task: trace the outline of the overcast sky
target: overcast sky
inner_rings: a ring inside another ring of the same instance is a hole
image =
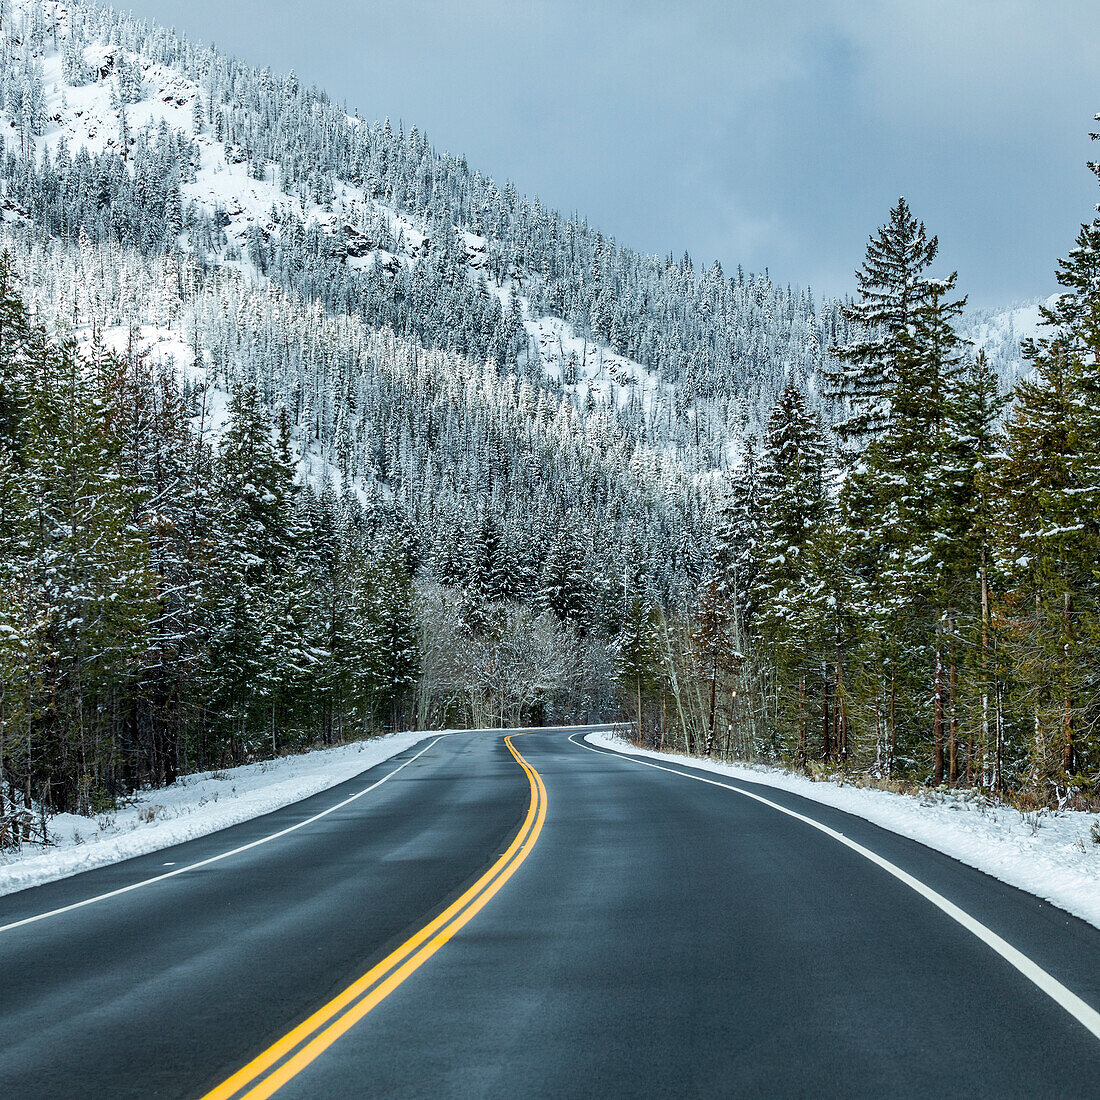
[[[942,255],[975,305],[998,305],[1052,291],[1054,265],[1100,196],[1083,162],[1100,154],[1086,136],[1100,107],[1100,2],[1091,0],[515,0],[129,0],[133,10],[262,66],[295,72],[371,118],[390,117],[425,130],[437,148],[467,154],[472,165],[566,212],[577,210],[622,242],[651,253],[690,251],[697,263],[719,259],[729,272],[738,264],[823,292],[849,292],[867,237],[902,193],[941,240]]]

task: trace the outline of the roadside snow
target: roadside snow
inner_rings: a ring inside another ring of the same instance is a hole
[[[605,733],[591,733],[584,739],[595,746],[667,762],[672,761],[739,780],[774,787],[850,813],[944,853],[1005,882],[1036,895],[1100,928],[1100,844],[1094,843],[1091,830],[1100,819],[1089,813],[1023,814],[1009,807],[930,791],[925,798],[839,784],[834,781],[816,781],[772,768],[722,764],[693,757],[645,750]]]
[[[67,814],[54,816],[47,825],[55,843],[46,849],[26,844],[20,852],[0,854],[0,896],[194,839],[267,813],[336,785],[443,731],[392,734],[381,738],[225,770],[185,775],[167,788],[138,793],[126,806],[94,818]]]

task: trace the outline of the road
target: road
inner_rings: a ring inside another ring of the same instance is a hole
[[[499,732],[456,733],[417,747],[332,790],[209,837],[0,899],[0,1096],[28,1098],[223,1097],[427,1097],[1088,1095],[1100,1080],[1100,1039],[1022,969],[1037,968],[1093,1008],[1100,1006],[1100,931],[1042,902],[907,839],[794,795],[673,765],[666,771],[584,746],[574,731],[540,730],[507,739]],[[1021,953],[1015,964],[917,889],[918,885]]]

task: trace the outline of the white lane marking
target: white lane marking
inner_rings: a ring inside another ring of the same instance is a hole
[[[239,854],[279,838],[311,824],[346,806],[376,789],[425,753],[446,735],[442,735],[433,740],[417,753],[378,781],[338,803],[311,817],[279,831],[228,851],[144,880],[58,908],[0,926],[0,933],[8,931],[124,894],[148,885],[163,881]]]
[[[896,865],[821,822],[739,787],[661,765],[628,754],[600,748],[574,740],[575,735],[568,740],[579,747],[725,789],[751,799],[810,826],[834,839],[872,862],[926,899],[992,949],[1073,1017],[1100,1040],[1100,1014],[1041,967],[986,926],[939,893]]]

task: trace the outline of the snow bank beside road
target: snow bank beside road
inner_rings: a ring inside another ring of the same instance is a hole
[[[420,742],[440,735],[441,731],[392,734],[384,737],[235,768],[184,776],[168,787],[139,793],[127,805],[94,818],[65,814],[50,819],[47,826],[55,843],[46,849],[26,844],[20,852],[0,853],[0,895],[6,894],[187,841],[275,810],[345,781]]]
[[[1092,828],[1100,819],[1095,814],[1071,812],[1027,816],[1009,807],[930,790],[925,798],[845,785],[834,781],[816,781],[772,768],[729,765],[682,755],[645,750],[604,733],[592,733],[584,739],[596,746],[666,762],[676,762],[734,779],[777,788],[850,813],[944,853],[1005,882],[1036,895],[1100,928],[1100,845],[1093,840]]]

